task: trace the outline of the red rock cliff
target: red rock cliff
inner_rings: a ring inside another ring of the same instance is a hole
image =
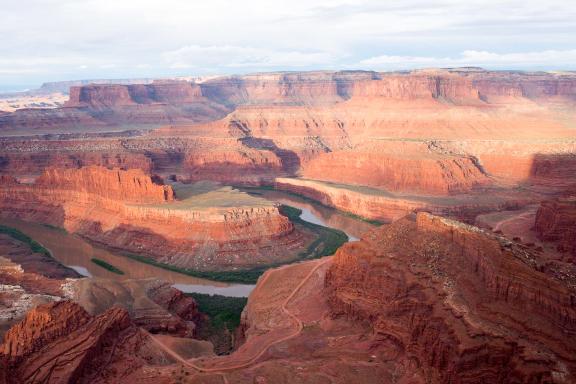
[[[67,301],[40,306],[29,312],[23,321],[8,332],[1,347],[0,362],[4,364],[5,373],[10,383],[56,383],[79,382],[107,383],[112,378],[124,377],[138,368],[148,364],[165,364],[167,356],[156,348],[150,348],[148,336],[132,324],[126,310],[114,307],[95,317],[90,316],[77,304]]]
[[[67,107],[87,107],[96,109],[117,107],[124,106],[132,106],[138,104],[169,103],[174,103],[178,104],[195,102],[201,100],[202,96],[202,91],[199,85],[183,81],[158,81],[151,84],[135,84],[125,85],[103,84],[94,84],[82,86],[75,86],[70,88],[70,100],[64,105]]]
[[[576,379],[576,366],[571,356],[575,354],[576,308],[574,304],[576,272],[573,266],[558,264],[544,266],[538,255],[523,247],[470,226],[421,212],[415,219],[406,218],[367,234],[361,242],[347,244],[337,252],[325,282],[328,299],[334,315],[341,315],[369,324],[375,332],[395,346],[395,353],[414,359],[423,366],[430,383],[533,383],[570,383]]]
[[[553,200],[542,201],[535,218],[535,228],[541,240],[557,242],[559,251],[570,253],[576,260],[576,196],[571,197],[561,198]]]
[[[117,169],[110,169],[94,166],[89,166],[78,169],[47,169],[43,175],[37,179],[36,184],[44,188],[69,189],[79,192],[96,194],[104,198],[134,203],[161,203],[174,200],[174,192],[170,186],[156,184],[140,169],[123,170]]]
[[[40,176],[35,184],[8,183],[0,185],[0,198],[1,216],[54,225],[85,236],[97,242],[136,253],[151,256],[165,263],[188,268],[202,269],[247,267],[289,259],[295,255],[285,252],[284,246],[292,247],[304,241],[302,235],[272,202],[253,205],[226,206],[212,209],[209,204],[194,205],[185,200],[174,201],[171,187],[152,183],[150,178],[139,171],[110,170],[99,167],[64,170],[52,169]]]

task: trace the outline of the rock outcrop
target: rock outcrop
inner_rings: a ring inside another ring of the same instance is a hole
[[[196,333],[196,324],[200,318],[196,302],[192,298],[185,295],[180,291],[172,287],[170,283],[152,278],[146,279],[128,279],[120,281],[115,281],[99,278],[81,279],[67,285],[68,296],[83,307],[91,315],[95,316],[103,313],[113,306],[117,306],[125,309],[134,323],[138,326],[154,334],[163,334],[180,337],[193,338]]]
[[[0,358],[4,365],[3,373],[8,383],[75,382],[104,383],[128,375],[137,369],[149,364],[165,364],[173,362],[170,358],[151,343],[148,335],[133,325],[126,311],[119,308],[112,308],[98,316],[92,317],[78,305],[67,300],[38,307],[28,313],[25,319],[6,334],[1,349]]]
[[[392,222],[410,213],[424,211],[455,218],[471,223],[478,214],[485,212],[516,208],[529,202],[531,197],[523,195],[507,195],[495,190],[488,195],[484,193],[452,195],[449,199],[444,197],[395,194],[375,188],[332,183],[313,180],[293,178],[277,178],[274,185],[278,189],[301,195],[319,202],[326,206],[331,207],[366,218],[384,222]]]
[[[542,201],[537,211],[535,221],[535,229],[540,239],[544,241],[550,241],[556,243],[558,251],[571,255],[572,260],[576,260],[576,196],[564,197],[551,200]]]
[[[289,177],[297,176],[347,184],[373,187],[395,193],[429,195],[450,195],[470,192],[491,185],[508,187],[527,183],[554,188],[576,170],[574,139],[576,77],[569,73],[491,72],[479,69],[456,69],[384,73],[358,71],[282,73],[221,77],[198,82],[176,81],[158,81],[147,84],[90,84],[73,88],[66,108],[24,111],[0,116],[0,129],[28,133],[33,129],[71,132],[80,126],[103,132],[113,126],[136,123],[165,126],[149,136],[123,140],[38,140],[32,145],[12,140],[0,144],[0,173],[39,174],[46,166],[97,165],[138,168],[185,180],[207,179],[248,184],[271,183],[274,176]]]
[[[574,305],[576,273],[573,265],[548,262],[527,248],[474,227],[420,212],[416,217],[403,219],[365,235],[362,241],[348,244],[338,251],[326,276],[326,290],[333,315],[369,325],[380,338],[388,341],[396,356],[412,359],[422,368],[427,383],[444,383],[515,382],[522,383],[543,382],[566,383],[575,381],[576,369],[572,357],[576,353],[574,335],[576,323],[576,309]]]
[[[69,107],[85,107],[93,109],[105,109],[116,107],[129,106],[139,104],[154,104],[169,103],[184,104],[202,100],[202,91],[199,85],[185,81],[158,81],[151,84],[129,84],[125,85],[113,84],[94,84],[79,86],[72,86],[70,89],[70,97],[64,106]]]
[[[76,169],[49,169],[36,180],[35,184],[41,189],[57,189],[72,190],[80,193],[95,194],[105,199],[122,201],[128,203],[153,203],[160,204],[174,200],[174,193],[171,187],[167,185],[160,185],[153,182],[151,178],[138,169],[125,170],[115,169],[109,169],[93,166]]]
[[[391,191],[403,191],[407,193],[445,195],[470,192],[476,187],[488,185],[492,183],[485,173],[471,157],[440,153],[432,148],[425,142],[383,142],[374,141],[364,143],[347,150],[335,151],[319,155],[304,164],[302,174],[305,178],[348,184],[369,186]]]
[[[82,235],[104,245],[152,257],[164,263],[184,268],[203,269],[248,267],[292,259],[296,251],[286,252],[285,246],[294,250],[305,242],[303,235],[297,231],[287,217],[280,214],[277,207],[269,202],[253,205],[224,204],[221,208],[211,208],[209,201],[194,205],[194,196],[173,202],[173,190],[168,186],[155,184],[140,171],[88,167],[69,170],[47,170],[34,184],[12,183],[0,186],[0,204],[2,216],[54,225]]]

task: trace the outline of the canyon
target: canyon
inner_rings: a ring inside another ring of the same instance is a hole
[[[132,340],[114,354],[117,358],[102,366],[99,359],[82,373],[96,382],[105,382],[102,372],[118,369],[130,380],[156,380],[165,384],[183,380],[192,383],[225,382],[243,383],[302,382],[366,382],[423,383],[534,382],[571,383],[575,375],[573,334],[576,316],[573,300],[576,280],[574,264],[547,259],[546,254],[510,241],[499,235],[466,224],[421,212],[369,231],[361,240],[344,245],[334,256],[269,270],[260,280],[242,315],[241,344],[232,354],[215,358],[209,355],[193,358],[183,357],[161,338],[141,336],[139,353],[129,357],[120,354],[133,346]],[[44,346],[44,356],[54,356],[63,339],[58,333],[64,324],[81,332],[103,317],[92,318],[75,308],[37,320],[42,313],[57,313],[59,308],[51,304],[32,312],[19,326],[13,327],[4,343],[4,356],[19,370],[18,356],[34,354],[30,343]],[[121,327],[99,327],[122,337],[130,329],[129,320]],[[149,351],[150,342],[157,346],[144,364],[136,359]],[[28,336],[29,328],[52,330],[45,333]],[[108,322],[122,317],[120,312],[107,313]],[[177,360],[177,365],[162,361]],[[34,320],[34,327],[26,326]]]
[[[576,77],[570,73],[491,72],[475,68],[383,73],[359,71],[261,74],[210,78],[196,82],[165,80],[141,84],[91,84],[72,87],[69,98],[64,107],[50,110],[17,111],[0,117],[0,131],[25,133],[29,136],[5,136],[0,143],[0,173],[36,177],[47,167],[99,165],[110,167],[139,168],[147,172],[184,181],[215,180],[227,183],[250,185],[274,185],[276,177],[299,179],[367,187],[399,195],[393,198],[396,206],[406,205],[402,213],[410,212],[415,203],[401,196],[484,196],[483,191],[505,190],[509,205],[539,201],[529,192],[563,188],[576,168],[574,132],[575,124]],[[397,217],[398,210],[393,207],[380,218],[386,220]],[[499,202],[486,201],[479,211],[493,209]],[[366,192],[360,206],[370,205],[372,197]],[[351,211],[342,201],[335,208]],[[529,188],[525,194],[515,190],[519,186]]]
[[[231,191],[216,191],[177,200],[171,186],[156,184],[140,170],[121,170],[90,166],[77,169],[48,169],[31,184],[20,183],[14,178],[4,177],[0,192],[1,216],[42,223],[63,228],[69,232],[79,234],[93,241],[126,251],[146,255],[162,263],[179,267],[199,270],[244,268],[290,260],[296,257],[289,249],[295,249],[309,242],[313,235],[296,229],[287,217],[281,215],[277,207],[266,201]],[[210,201],[219,199],[225,201],[220,207]],[[235,205],[228,205],[225,200],[237,200]]]
[[[200,78],[69,83],[69,92],[57,84],[46,86],[46,92],[66,93],[67,101],[49,108],[16,108],[0,113],[0,220],[25,232],[27,223],[50,228],[115,254],[96,264],[103,274],[84,276],[63,264],[41,244],[6,226],[0,236],[0,331],[5,335],[0,348],[0,383],[80,382],[229,383],[571,383],[576,381],[576,339],[576,75],[572,72],[490,71],[472,67],[391,72],[353,71],[282,72]],[[198,335],[207,318],[195,300],[153,274],[156,267],[200,277],[255,282],[236,329],[226,331],[235,344],[228,355]],[[133,265],[121,259],[150,266],[145,273],[121,273]],[[303,219],[313,211],[325,215],[320,225]],[[291,207],[287,195],[299,200],[302,211]],[[78,257],[92,257],[77,245]]]

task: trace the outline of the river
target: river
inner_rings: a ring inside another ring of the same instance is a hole
[[[57,260],[75,270],[84,276],[104,278],[118,280],[136,278],[147,278],[154,277],[170,282],[175,287],[187,293],[192,292],[238,297],[247,297],[255,285],[241,284],[234,284],[193,277],[142,263],[105,249],[94,246],[77,235],[70,234],[61,229],[49,227],[44,225],[2,218],[0,223],[18,229],[40,243],[48,249]],[[296,207],[302,210],[301,219],[317,224],[342,230],[349,236],[350,241],[357,240],[361,234],[372,227],[372,225],[334,210],[279,191],[258,190],[249,192],[272,201]],[[117,275],[91,262],[91,258],[97,258],[105,261],[123,271],[125,275]]]

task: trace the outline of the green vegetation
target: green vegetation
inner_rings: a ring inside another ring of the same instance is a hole
[[[300,253],[299,256],[302,259],[309,259],[318,258],[334,254],[338,248],[348,241],[348,236],[342,231],[335,229],[326,227],[308,222],[300,218],[302,211],[297,208],[285,205],[280,205],[280,212],[289,218],[293,222],[308,228],[317,234],[318,238],[309,245],[306,250]]]
[[[218,295],[212,295],[196,293],[187,293],[197,302],[199,311],[208,317],[207,321],[202,321],[197,325],[199,326],[197,336],[201,339],[210,341],[213,344],[215,353],[219,355],[231,353],[234,347],[235,329],[240,325],[241,313],[247,302],[247,298],[239,297],[230,297]]]
[[[242,186],[237,186],[234,188],[244,189],[242,190],[251,191],[248,193],[258,195],[263,195],[257,192],[259,190],[263,190],[280,192],[288,195],[296,197],[302,200],[310,203],[315,204],[334,210],[343,215],[349,217],[377,226],[383,225],[385,223],[379,220],[369,219],[361,216],[345,211],[340,210],[334,207],[325,205],[318,201],[308,197],[304,195],[293,192],[276,188],[272,186],[260,186],[256,187]]]
[[[272,266],[266,266],[237,271],[201,271],[183,268],[159,262],[149,257],[128,253],[122,253],[122,255],[141,262],[161,268],[195,277],[224,282],[231,282],[247,284],[252,284],[257,281],[259,276]]]
[[[217,295],[213,295],[197,293],[189,293],[186,295],[193,297],[196,302],[197,302],[199,311],[209,316],[211,326],[217,329],[222,329],[226,328],[230,331],[232,331],[240,325],[240,319],[242,311],[247,302],[247,297],[232,297]]]
[[[26,244],[30,247],[33,252],[43,254],[44,256],[52,258],[52,256],[49,251],[40,244],[28,236],[17,229],[11,227],[0,225],[0,233],[6,234],[17,240],[22,242]]]
[[[230,271],[201,271],[183,268],[163,263],[146,256],[129,253],[121,253],[125,256],[135,260],[141,262],[161,268],[195,277],[218,281],[235,283],[250,284],[256,283],[259,277],[268,269],[295,262],[295,261],[312,259],[332,255],[340,246],[348,241],[347,235],[342,231],[307,222],[300,218],[302,211],[296,208],[290,206],[282,205],[279,210],[293,222],[309,229],[318,236],[305,250],[299,253],[298,259],[285,263],[276,263],[244,270]]]
[[[95,258],[91,258],[91,261],[95,264],[113,273],[121,275],[124,275],[124,272],[121,270],[103,260]]]

